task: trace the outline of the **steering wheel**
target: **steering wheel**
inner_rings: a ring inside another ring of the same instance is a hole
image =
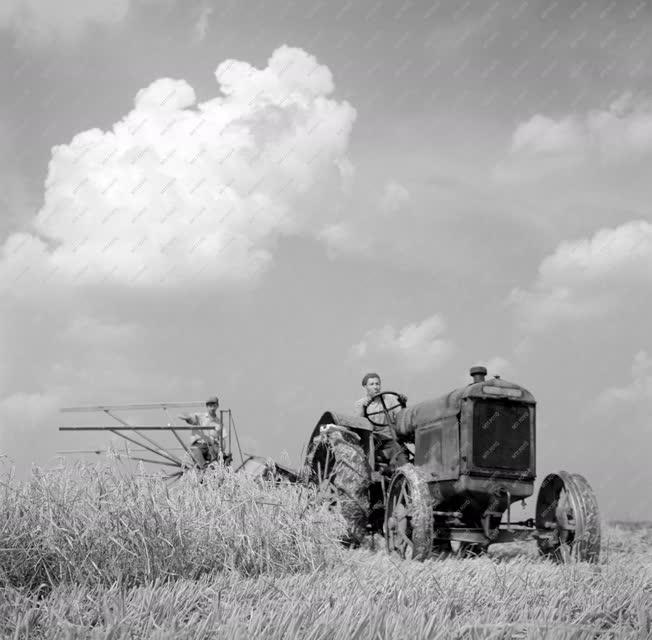
[[[364,417],[367,418],[372,425],[381,427],[387,425],[395,425],[395,420],[390,412],[399,407],[404,408],[407,406],[403,395],[396,392],[386,391],[378,394],[372,397],[364,408]],[[375,402],[379,402],[383,408],[379,410],[369,412],[369,406]],[[372,417],[382,415],[386,418],[386,422],[377,422]],[[394,404],[386,402],[386,396],[389,396],[388,400],[393,397],[397,401]]]

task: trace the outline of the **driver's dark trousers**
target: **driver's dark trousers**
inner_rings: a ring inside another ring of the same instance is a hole
[[[401,466],[408,463],[408,457],[406,449],[395,439],[384,439],[376,438],[376,453],[377,461],[385,462],[394,468]]]

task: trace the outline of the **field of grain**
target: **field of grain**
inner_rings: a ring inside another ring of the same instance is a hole
[[[488,557],[407,562],[388,557],[382,547],[347,551],[336,542],[344,524],[336,515],[312,506],[312,492],[304,487],[272,487],[226,472],[202,479],[190,476],[170,488],[159,480],[120,473],[119,466],[67,466],[48,472],[35,470],[29,482],[16,482],[8,473],[0,479],[0,636],[12,638],[210,638],[321,639],[510,638],[652,638],[652,526],[605,526],[601,563],[596,565],[574,564],[559,566],[538,557],[533,543],[492,547]]]

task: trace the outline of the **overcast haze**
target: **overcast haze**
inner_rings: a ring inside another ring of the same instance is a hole
[[[232,407],[245,449],[297,464],[311,427],[325,408],[348,410],[361,394],[360,377],[369,369],[381,372],[385,388],[403,391],[412,403],[465,384],[474,363],[530,389],[538,400],[538,475],[564,468],[587,476],[608,519],[652,518],[652,346],[649,335],[652,316],[652,9],[647,2],[466,2],[176,2],[172,0],[81,1],[4,0],[0,8],[0,306],[0,448],[24,475],[31,463],[54,464],[57,450],[99,445],[107,439],[58,433],[62,405],[193,400],[217,393],[224,407]]]

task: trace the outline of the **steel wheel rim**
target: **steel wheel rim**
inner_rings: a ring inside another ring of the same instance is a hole
[[[403,559],[412,559],[414,555],[414,544],[412,540],[412,532],[410,496],[408,484],[406,480],[403,476],[399,476],[395,481],[390,488],[390,512],[387,519],[388,523],[387,528],[389,551],[398,553]]]
[[[334,460],[330,447],[320,443],[319,448],[323,447],[326,451],[325,460],[322,461],[319,456],[315,456],[316,459],[313,467],[313,471],[316,480],[318,497],[322,500],[328,503],[329,507],[335,507],[339,501],[335,479],[336,477],[333,467]]]
[[[563,562],[574,560],[594,562],[599,559],[600,539],[600,520],[598,507],[594,492],[583,476],[562,471],[547,476],[539,492],[536,510],[536,521],[538,529],[552,530],[556,532],[556,539],[541,540],[538,545],[542,554]]]

